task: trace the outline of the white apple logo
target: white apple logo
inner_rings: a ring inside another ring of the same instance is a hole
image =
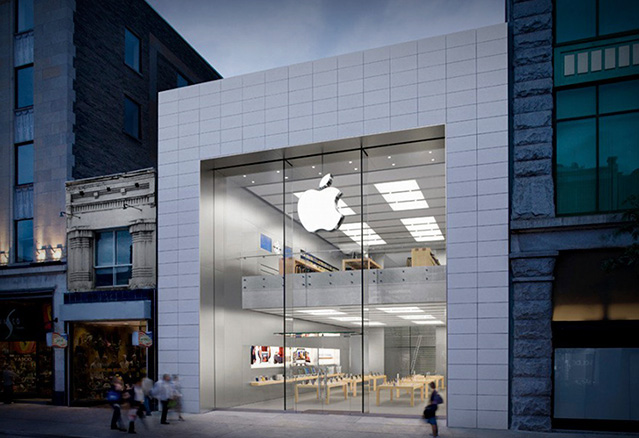
[[[334,187],[330,187],[332,183],[332,175],[329,173],[322,178],[319,185],[319,190],[312,189],[304,192],[298,202],[298,214],[301,222],[306,230],[313,233],[319,230],[333,231],[339,228],[344,219],[344,215],[339,212],[337,208],[337,203],[342,195],[341,191]]]

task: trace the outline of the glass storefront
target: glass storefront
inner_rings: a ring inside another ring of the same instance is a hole
[[[115,375],[122,377],[126,384],[131,384],[141,377],[142,373],[147,371],[147,347],[132,345],[132,336],[135,331],[147,331],[147,321],[114,321],[112,322],[98,322],[76,323],[72,324],[69,345],[72,350],[71,361],[71,400],[73,405],[84,405],[104,402],[112,380]]]
[[[202,257],[211,280],[202,282],[202,325],[211,327],[211,356],[202,356],[203,374],[210,377],[211,403],[217,408],[245,408],[283,410],[398,413],[422,413],[429,381],[434,381],[445,392],[446,358],[446,228],[444,141],[440,138],[389,144],[358,144],[352,147],[252,164],[216,168],[203,174],[203,203],[212,203],[211,216],[203,219],[202,237],[211,236],[211,255]],[[438,412],[445,416],[445,406]]]
[[[45,333],[52,330],[51,305],[51,300],[26,300],[2,301],[0,313],[0,369],[11,368],[18,376],[14,382],[14,397],[19,398],[37,398],[48,399],[52,398],[53,380],[52,349],[46,346]]]

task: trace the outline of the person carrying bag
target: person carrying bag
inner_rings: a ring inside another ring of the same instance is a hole
[[[433,437],[438,437],[438,429],[436,413],[439,404],[443,404],[443,400],[440,394],[436,390],[436,386],[434,382],[430,382],[429,386],[432,390],[431,394],[429,398],[429,404],[425,408],[423,413],[423,417],[427,423],[431,425],[432,429],[432,433]]]

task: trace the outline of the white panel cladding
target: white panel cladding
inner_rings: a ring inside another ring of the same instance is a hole
[[[225,156],[302,145],[315,142],[444,124],[446,137],[447,203],[453,207],[447,214],[449,243],[448,260],[448,379],[449,383],[448,418],[449,426],[507,428],[508,370],[508,182],[507,26],[499,25],[319,60],[160,93],[159,118],[159,183],[160,203],[158,211],[159,336],[160,372],[177,372],[194,385],[184,396],[186,410],[200,411],[199,369],[196,359],[199,347],[199,241],[196,237],[199,226],[200,161]]]

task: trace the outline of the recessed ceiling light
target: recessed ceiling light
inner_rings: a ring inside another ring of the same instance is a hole
[[[362,318],[360,317],[349,316],[347,317],[330,317],[330,319],[331,319],[344,322],[353,322],[360,321],[361,323]],[[366,319],[364,319],[364,321],[369,321]]]
[[[354,171],[357,171],[359,169],[356,167],[355,166]]]
[[[434,158],[430,160],[433,162],[436,160]]]
[[[253,181],[252,179],[251,183],[255,183],[254,179]]]
[[[415,315],[398,315],[400,318],[408,320],[432,320],[436,319],[431,315],[425,314],[419,314]]]
[[[393,163],[392,162],[392,166],[395,166],[397,164]]]
[[[289,177],[287,176],[285,176],[285,179],[289,179]]]
[[[347,313],[331,309],[312,309],[308,310],[299,310],[300,313],[305,313],[314,316],[327,316],[340,315],[344,315]]]
[[[313,164],[312,169],[315,169],[315,166]]]
[[[349,237],[355,242],[359,244],[360,242],[364,245],[368,246],[379,245],[385,245],[386,243],[374,230],[370,228],[368,224],[364,222],[365,223],[360,223],[342,224],[339,229],[341,231]],[[363,239],[362,236],[362,227],[363,229]]]
[[[388,156],[388,159],[391,159],[391,156]]]
[[[350,161],[349,160],[349,164],[352,164],[354,162]]]
[[[423,312],[423,310],[417,307],[387,307],[383,308],[376,308],[379,310],[388,313],[416,313]]]
[[[429,206],[424,197],[416,180],[404,180],[392,182],[375,184],[376,188],[388,203],[391,208],[395,211],[399,211],[428,208]]]
[[[438,225],[434,216],[427,217],[423,217],[400,219],[406,228],[417,242],[438,241],[445,240],[445,239]]]
[[[280,172],[280,170],[277,170],[276,173],[279,174]]]
[[[246,176],[248,175],[243,175],[244,178],[248,177]]]
[[[422,325],[444,325],[444,322],[443,322],[439,320],[419,320],[415,321],[411,321],[415,324]]]
[[[385,326],[386,324],[381,322],[371,321],[369,322],[364,322],[364,326]],[[362,322],[353,322],[352,324],[359,326],[363,325],[362,324]]]
[[[432,151],[429,151],[429,154],[432,154]]]
[[[318,172],[319,175],[322,175],[322,172]]]

